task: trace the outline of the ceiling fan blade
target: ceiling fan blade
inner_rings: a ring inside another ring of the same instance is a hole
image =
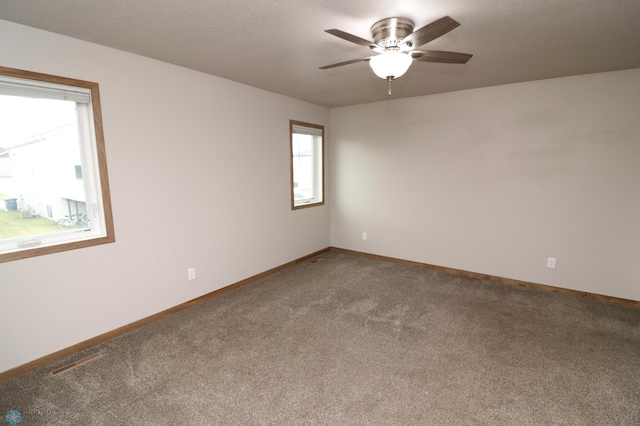
[[[351,64],[370,60],[373,56],[362,58],[347,61],[333,64],[324,66],[319,68],[320,69],[328,69]]]
[[[469,54],[456,52],[438,51],[414,51],[409,52],[414,60],[419,61],[442,63],[446,63],[463,64],[467,63],[473,55]]]
[[[400,44],[406,44],[410,43],[412,47],[419,47],[445,34],[461,25],[461,24],[456,21],[449,16],[445,16],[415,31],[403,39]]]
[[[376,49],[380,47],[372,42],[367,40],[351,34],[338,29],[330,29],[324,31],[335,36],[351,42],[371,49]]]

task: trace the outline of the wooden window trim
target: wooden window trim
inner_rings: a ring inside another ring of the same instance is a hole
[[[8,253],[0,254],[0,263],[88,247],[115,242],[115,235],[111,203],[103,128],[99,90],[98,83],[64,77],[4,67],[0,67],[0,75],[11,77],[79,87],[90,90],[93,115],[98,172],[100,183],[100,194],[103,211],[105,231],[105,236],[84,240],[26,249]]]

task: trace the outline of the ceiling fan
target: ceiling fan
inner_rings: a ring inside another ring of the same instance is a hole
[[[383,19],[372,25],[371,31],[373,42],[348,33],[338,29],[330,29],[325,32],[367,48],[375,52],[375,55],[324,66],[319,69],[327,69],[367,61],[376,75],[390,82],[402,76],[414,61],[460,64],[465,64],[473,55],[464,53],[415,49],[449,32],[461,24],[448,16],[445,16],[415,31],[413,21],[409,19],[396,17]]]

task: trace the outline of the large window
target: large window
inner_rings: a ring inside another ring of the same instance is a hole
[[[292,209],[301,208],[324,204],[324,176],[323,148],[324,130],[323,126],[290,120],[291,145]]]
[[[111,242],[115,241],[110,201],[98,87],[95,83],[0,67],[0,262],[13,260]]]

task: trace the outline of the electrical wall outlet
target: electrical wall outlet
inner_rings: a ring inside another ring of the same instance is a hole
[[[556,258],[552,258],[550,256],[547,260],[547,268],[555,268],[556,266]]]
[[[367,233],[365,232],[363,232],[362,235],[362,240],[366,241],[368,236],[367,237]]]
[[[194,280],[196,277],[196,271],[195,267],[193,267],[188,269],[188,280]]]

